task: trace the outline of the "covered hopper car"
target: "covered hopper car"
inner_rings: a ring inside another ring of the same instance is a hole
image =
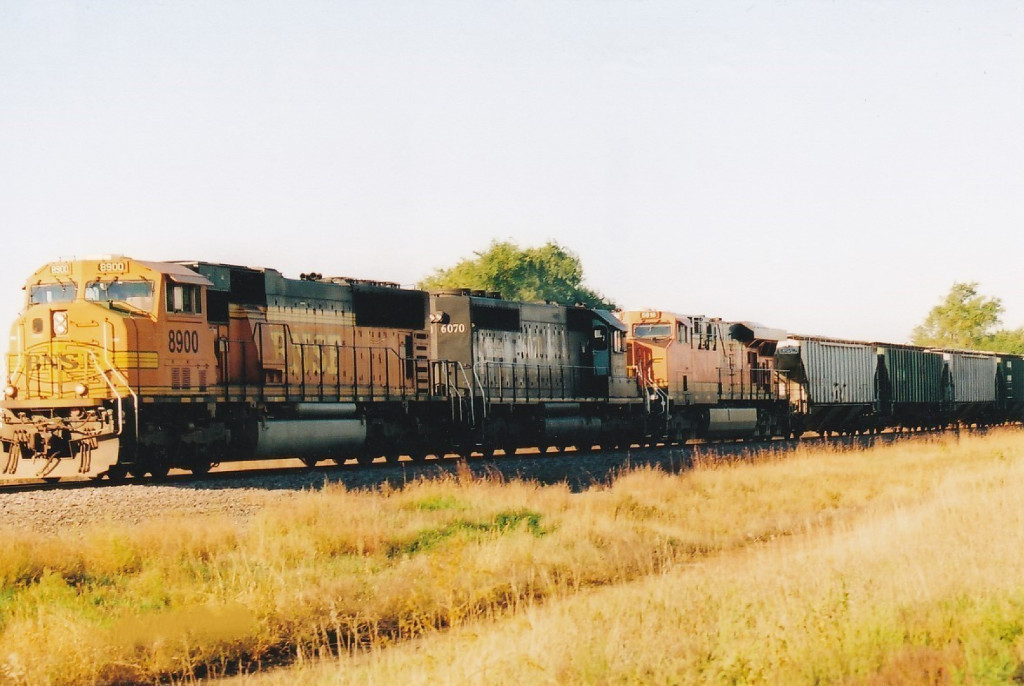
[[[794,336],[779,344],[776,353],[777,368],[785,373],[786,394],[791,404],[791,414],[797,431],[834,432],[875,432],[890,428],[938,428],[955,423],[990,424],[1019,421],[1023,418],[1019,375],[1024,359],[1018,356],[955,350],[933,350],[915,346],[836,340],[803,336]]]

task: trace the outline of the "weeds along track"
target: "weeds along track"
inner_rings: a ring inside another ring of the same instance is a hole
[[[175,472],[161,480],[129,479],[118,483],[106,480],[66,480],[54,483],[32,481],[0,487],[0,524],[9,528],[50,534],[103,521],[138,522],[166,515],[217,515],[245,519],[272,502],[337,483],[350,490],[400,487],[409,482],[455,476],[474,478],[533,481],[543,485],[564,483],[575,493],[597,484],[608,484],[621,472],[638,467],[655,467],[670,474],[689,469],[696,461],[705,462],[746,460],[771,454],[784,455],[800,447],[827,445],[836,450],[857,450],[901,440],[929,440],[936,435],[925,433],[904,434],[889,433],[872,436],[853,436],[763,442],[695,443],[641,447],[612,451],[521,452],[507,457],[434,458],[422,462],[400,461],[304,467],[234,468],[230,465],[202,476]]]
[[[0,493],[67,491],[95,488],[115,488],[126,485],[161,485],[181,487],[212,488],[230,487],[233,482],[260,488],[260,482],[266,480],[268,488],[275,489],[279,480],[289,489],[314,489],[325,483],[340,483],[349,488],[375,487],[385,483],[400,484],[412,478],[428,478],[434,475],[451,474],[467,468],[477,476],[489,475],[534,480],[544,484],[566,482],[576,491],[606,481],[625,466],[657,466],[671,473],[691,466],[695,457],[707,459],[736,459],[768,453],[787,453],[799,447],[829,446],[837,450],[862,449],[895,441],[964,433],[982,435],[995,427],[972,427],[955,430],[929,430],[909,432],[888,431],[873,435],[807,436],[797,439],[692,441],[685,443],[638,445],[616,450],[568,448],[564,450],[550,449],[546,452],[526,448],[510,455],[489,456],[474,452],[468,457],[452,454],[415,461],[405,458],[399,461],[379,459],[369,463],[352,460],[342,464],[323,463],[314,467],[305,466],[298,460],[224,463],[204,475],[175,470],[165,477],[127,477],[115,480],[100,478],[31,479],[0,483]]]

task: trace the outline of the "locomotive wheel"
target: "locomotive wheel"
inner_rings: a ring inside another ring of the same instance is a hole
[[[193,462],[189,467],[192,474],[198,476],[208,474],[213,464],[207,461],[199,460]]]
[[[309,457],[300,458],[302,463],[308,468],[312,468],[316,467],[319,461],[317,458]]]
[[[128,470],[123,465],[117,464],[109,467],[106,473],[107,479],[112,482],[119,482],[125,479]]]
[[[165,462],[160,464],[154,464],[149,466],[148,471],[151,476],[154,480],[160,480],[167,477],[169,470],[169,466]]]
[[[481,451],[484,458],[491,459],[496,458],[501,448],[495,445],[488,445],[483,447]]]

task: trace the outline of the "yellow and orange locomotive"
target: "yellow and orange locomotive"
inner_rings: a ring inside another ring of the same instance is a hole
[[[182,387],[182,370],[193,376],[196,390],[207,386],[216,374],[215,337],[202,313],[202,290],[210,281],[179,265],[136,261],[119,256],[94,260],[53,262],[34,273],[26,283],[27,307],[12,328],[7,383],[4,394],[2,438],[7,457],[3,471],[4,475],[56,477],[117,471],[121,444],[138,442],[140,402]]]

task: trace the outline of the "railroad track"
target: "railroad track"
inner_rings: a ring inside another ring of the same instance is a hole
[[[297,460],[278,460],[259,463],[227,463],[201,476],[177,469],[161,479],[128,477],[122,480],[91,478],[52,480],[30,480],[0,484],[0,493],[35,492],[152,485],[200,488],[231,487],[285,475],[304,476],[296,480],[312,489],[326,483],[340,483],[349,488],[363,488],[418,478],[469,471],[476,476],[499,475],[503,478],[524,478],[549,483],[566,481],[575,490],[606,481],[617,471],[628,466],[656,466],[670,472],[688,468],[697,454],[713,459],[731,458],[769,451],[775,453],[792,451],[799,446],[828,445],[840,448],[869,447],[876,444],[940,434],[983,433],[990,427],[967,429],[905,432],[889,431],[870,435],[820,436],[786,439],[702,442],[694,441],[683,444],[634,445],[620,450],[594,450],[570,448],[542,453],[536,449],[522,449],[510,456],[486,456],[478,452],[466,457],[453,454],[416,461],[406,458],[388,461],[381,459],[361,464],[351,460],[342,464],[326,462],[310,467]]]
[[[201,476],[176,472],[161,480],[144,479],[63,481],[59,483],[19,483],[0,488],[0,528],[25,531],[33,535],[73,535],[92,524],[106,521],[122,525],[141,525],[156,519],[165,527],[167,518],[216,516],[227,517],[244,529],[267,507],[287,505],[288,499],[338,483],[349,490],[374,489],[386,484],[397,489],[414,480],[443,478],[522,479],[545,484],[565,483],[573,492],[610,482],[623,470],[648,466],[672,473],[686,470],[699,460],[743,460],[769,453],[782,455],[799,447],[828,442],[839,450],[856,449],[903,439],[931,439],[935,434],[917,433],[761,442],[714,443],[640,447],[611,451],[518,452],[514,457],[448,457],[420,462],[407,461],[297,467],[298,461],[264,467],[219,470]]]

